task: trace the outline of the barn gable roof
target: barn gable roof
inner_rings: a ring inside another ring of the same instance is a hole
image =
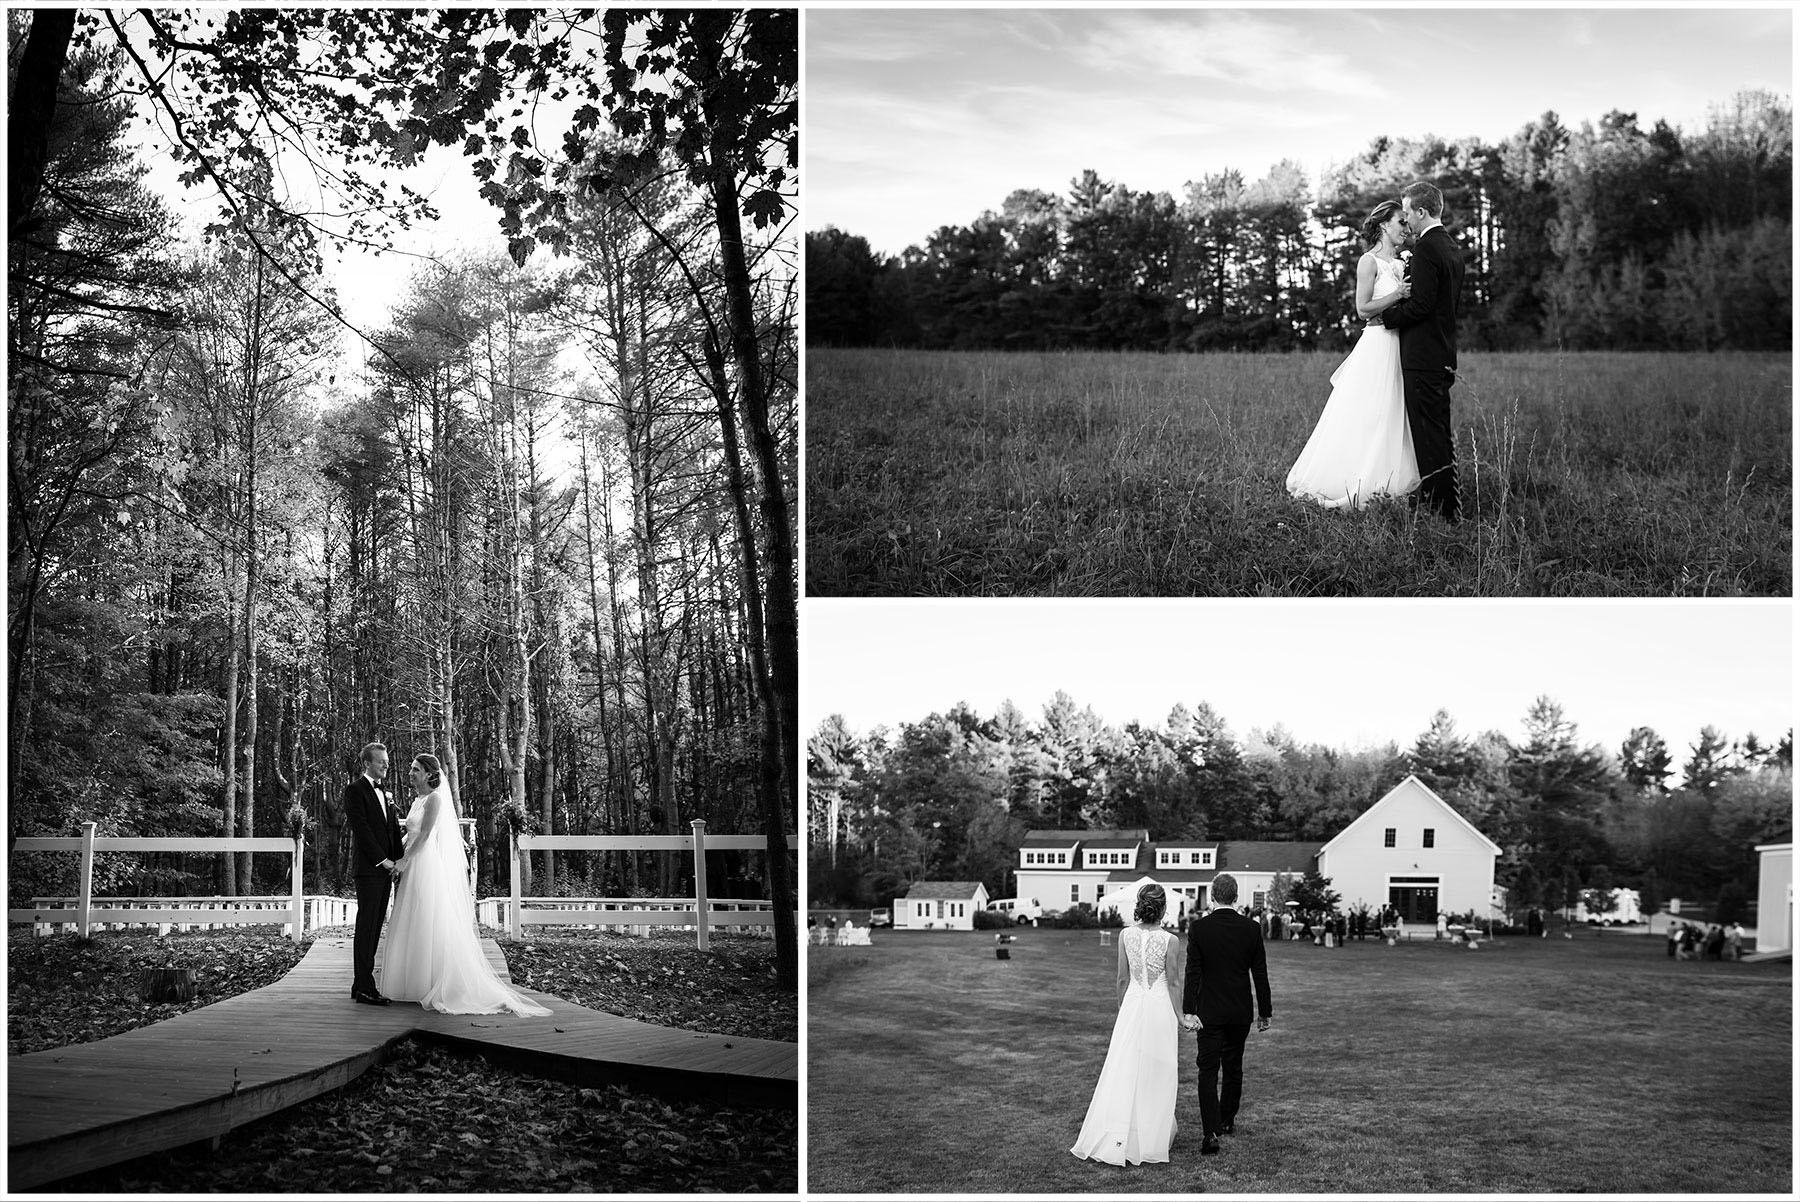
[[[1503,850],[1451,806],[1415,775],[1409,774],[1406,778],[1389,791],[1319,848],[1321,853],[1336,845],[1385,806],[1389,801],[1410,788],[1419,792],[1444,811],[1452,821],[1470,833],[1496,855],[1500,855]]]

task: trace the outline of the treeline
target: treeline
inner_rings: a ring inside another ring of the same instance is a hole
[[[1022,189],[966,226],[945,226],[895,258],[877,256],[864,238],[833,228],[807,234],[807,339],[819,345],[1036,350],[1264,351],[1344,347],[1359,327],[1351,303],[1362,221],[1373,206],[1415,179],[1431,179],[1446,195],[1445,226],[1465,256],[1461,342],[1478,349],[1788,349],[1791,319],[1792,107],[1786,98],[1748,91],[1714,109],[1703,127],[1690,133],[1660,120],[1646,130],[1633,114],[1616,111],[1571,130],[1549,111],[1501,143],[1379,138],[1312,188],[1299,166],[1284,160],[1254,183],[1232,169],[1188,183],[1181,196],[1137,191],[1086,170],[1064,196]]]
[[[1522,740],[1492,731],[1465,737],[1443,710],[1412,744],[1350,751],[1300,742],[1280,727],[1239,739],[1211,705],[1176,706],[1160,726],[1113,727],[1060,691],[1034,723],[1009,701],[988,717],[961,705],[900,726],[857,734],[834,715],[813,731],[808,746],[810,900],[816,905],[881,906],[919,879],[980,880],[993,898],[1008,896],[1018,848],[1028,829],[1148,828],[1152,839],[1328,840],[1412,772],[1503,849],[1495,873],[1514,907],[1572,905],[1583,890],[1635,886],[1648,913],[1672,896],[1716,906],[1726,920],[1743,914],[1756,888],[1756,844],[1792,838],[1792,736],[1770,745],[1751,733],[1733,742],[1709,725],[1701,730],[1678,767],[1670,745],[1654,729],[1636,728],[1615,752],[1586,743],[1555,701],[1540,697],[1525,715]]]
[[[612,176],[558,193],[551,219],[496,222],[525,238],[510,255],[466,256],[418,269],[385,328],[354,342],[342,332],[314,236],[264,164],[214,160],[233,215],[184,244],[130,148],[135,112],[121,54],[78,39],[50,75],[41,190],[9,226],[9,834],[65,834],[92,820],[104,836],[308,835],[307,888],[345,887],[351,838],[339,800],[365,742],[388,743],[401,800],[412,755],[434,752],[478,837],[480,889],[506,889],[510,832],[673,835],[698,818],[722,834],[793,830],[796,577],[792,565],[798,351],[789,241],[714,203],[753,195],[762,167],[734,165],[733,114],[757,113],[744,145],[776,145],[786,136],[746,77],[763,73],[778,95],[793,64],[793,14],[632,14],[716,92],[709,137],[674,137],[699,109],[659,111],[652,122],[666,146],[593,127],[579,140]],[[241,13],[217,48],[221,71],[321,44],[312,20],[338,22],[332,54],[362,54],[357,29],[400,61],[433,63],[449,44],[460,70],[485,71],[527,45],[532,15],[345,12],[277,14],[298,32]],[[285,857],[136,855],[102,856],[94,891],[150,895],[285,892]],[[677,854],[538,853],[531,890],[545,894],[678,895],[693,868]],[[726,852],[715,866],[714,894],[792,898],[787,856]],[[13,856],[11,901],[73,888],[73,856]],[[244,100],[290,112],[334,74],[306,60]],[[326,105],[366,146],[395,135],[383,108]],[[619,127],[662,92],[619,101]],[[531,258],[529,229],[563,253]],[[14,13],[14,46],[34,28]]]

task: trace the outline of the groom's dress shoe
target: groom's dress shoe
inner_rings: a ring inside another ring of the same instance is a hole
[[[352,994],[353,1000],[359,1003],[383,1006],[391,1005],[390,999],[376,992],[370,991],[359,991]]]
[[[1235,1134],[1235,1121],[1223,1124],[1218,1134],[1230,1136]]]
[[[1217,1136],[1209,1134],[1205,1136],[1200,1150],[1202,1155],[1218,1155],[1221,1149]]]

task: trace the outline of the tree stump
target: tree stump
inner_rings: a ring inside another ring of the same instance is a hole
[[[195,994],[195,970],[174,968],[152,968],[140,970],[139,979],[139,993],[142,1000],[150,1003],[176,1001],[183,1002],[192,1000]]]

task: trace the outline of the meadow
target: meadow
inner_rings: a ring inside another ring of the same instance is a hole
[[[805,584],[808,595],[1663,596],[1790,596],[1792,483],[1791,358],[1785,354],[1465,353],[1452,401],[1466,521],[1453,529],[1396,501],[1354,512],[1330,511],[1288,497],[1284,480],[1323,407],[1340,353],[1178,355],[807,349]]]
[[[1116,1007],[1114,951],[1094,931],[1022,931],[1009,961],[998,961],[987,933],[877,933],[872,948],[809,948],[807,1189],[817,1192],[974,1193],[1789,1193],[1792,1188],[1792,964],[1674,962],[1659,938],[1581,932],[1572,940],[1499,939],[1472,950],[1448,943],[1353,943],[1339,950],[1286,942],[1269,946],[1275,1023],[1248,1040],[1245,1103],[1220,1156],[1201,1158],[1193,1037],[1182,1040],[1178,1128],[1169,1163],[1122,1168],[1078,1160],[1070,1152],[1107,1048]]]

